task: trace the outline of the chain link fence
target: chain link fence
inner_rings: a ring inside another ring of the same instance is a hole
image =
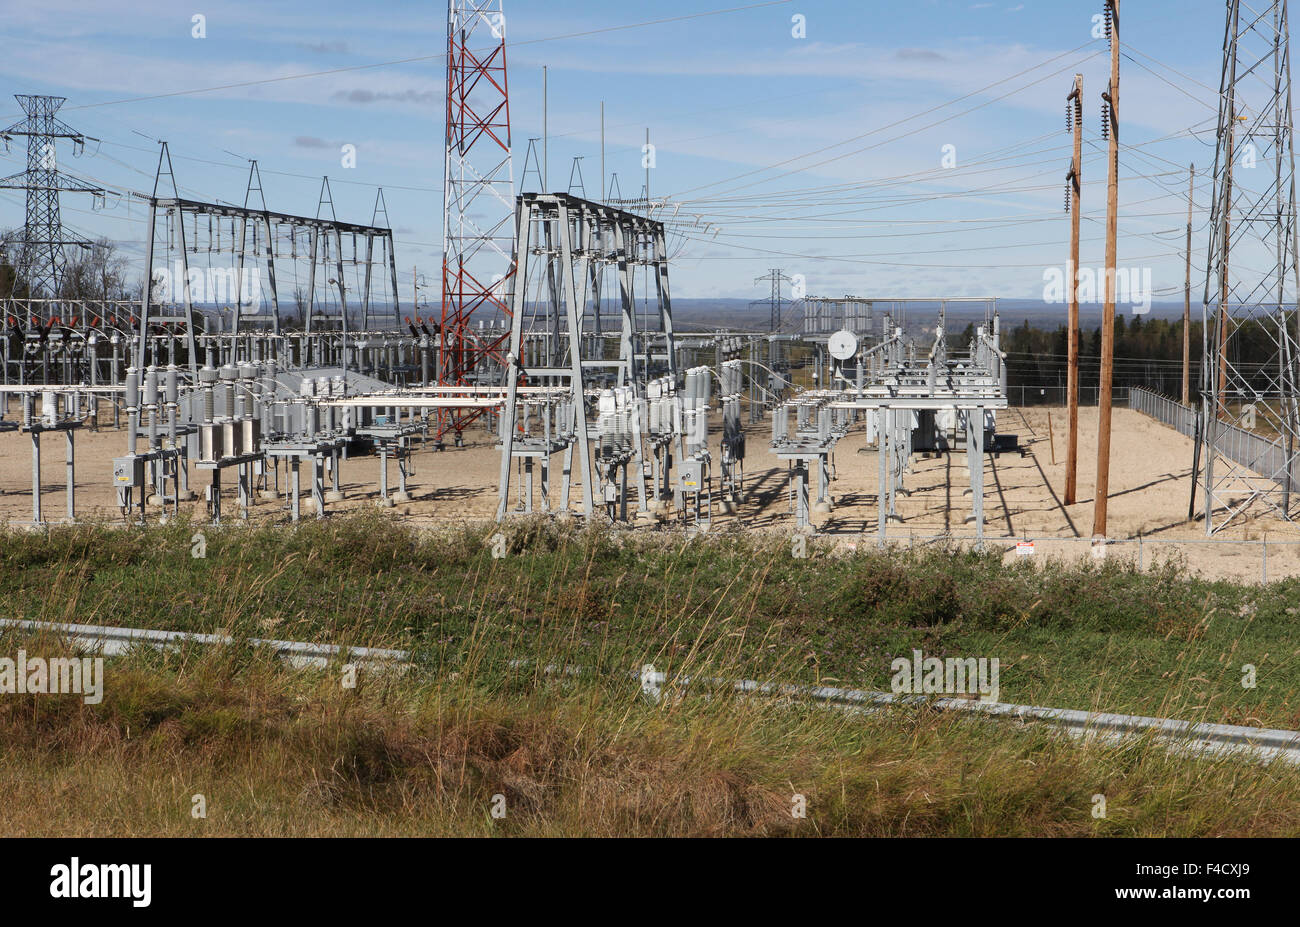
[[[1014,407],[1051,406],[1065,407],[1067,403],[1068,391],[1064,385],[1008,385],[1007,390],[1008,403]],[[1090,407],[1099,405],[1100,388],[1080,386],[1078,393],[1080,406]],[[1112,390],[1114,403],[1124,402],[1128,388],[1117,388]]]
[[[1216,422],[1214,441],[1217,454],[1289,488],[1296,487],[1300,467],[1293,461],[1288,486],[1288,461],[1294,457],[1283,444],[1281,438],[1271,439],[1228,422]],[[1194,440],[1200,437],[1198,424],[1199,410],[1184,405],[1172,399],[1141,388],[1129,390],[1129,407],[1176,429]]]

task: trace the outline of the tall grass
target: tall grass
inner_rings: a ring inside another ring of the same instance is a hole
[[[814,541],[807,559],[795,559],[785,539],[756,533],[703,538],[563,527],[539,520],[422,532],[373,515],[306,523],[298,528],[210,529],[179,523],[152,529],[64,528],[37,534],[0,532],[0,610],[8,616],[412,649],[433,672],[516,673],[510,661],[567,662],[602,672],[625,672],[650,662],[662,671],[888,689],[891,660],[919,648],[926,656],[1000,658],[1002,700],[1290,728],[1300,727],[1300,652],[1293,641],[1300,617],[1295,579],[1259,587],[1191,579],[1172,560],[1140,572],[1130,563],[1079,564],[1004,562],[998,555],[939,549],[842,554]],[[191,536],[206,534],[207,558],[191,557]],[[506,557],[493,558],[491,538],[505,535]],[[1243,688],[1247,665],[1255,667],[1256,686]]]
[[[1016,726],[913,709],[856,714],[696,687],[650,703],[632,674],[646,662],[674,677],[758,678],[888,689],[890,659],[920,648],[928,656],[998,656],[1003,700],[1295,727],[1297,679],[1292,583],[1252,588],[1188,579],[1173,562],[1146,573],[1120,565],[1005,564],[997,557],[942,550],[841,555],[814,542],[808,559],[794,559],[784,539],[751,535],[703,538],[559,527],[542,520],[424,532],[366,515],[284,528],[214,529],[181,523],[146,530],[88,526],[0,535],[0,605],[7,616],[404,648],[414,655],[406,672],[362,671],[357,687],[345,689],[341,664],[319,672],[294,672],[254,647],[146,649],[110,661],[103,704],[88,706],[75,696],[0,696],[0,732],[8,774],[0,778],[0,825],[9,834],[1050,835],[1267,835],[1300,833],[1300,771],[1283,765],[1177,757],[1153,742],[1077,743],[1044,726]],[[60,652],[57,637],[10,633],[0,637],[0,654]],[[1257,665],[1258,688],[1241,688],[1242,663]],[[206,558],[190,556],[194,532],[205,532]],[[506,556],[492,556],[496,532],[504,533]],[[1106,796],[1106,817],[1092,816],[1098,794]],[[208,816],[191,815],[201,793]]]
[[[209,649],[165,653],[143,651],[113,661],[103,704],[92,707],[71,696],[9,696],[0,701],[0,736],[5,744],[6,775],[0,778],[0,826],[7,835],[528,835],[651,836],[766,835],[955,836],[1028,835],[1293,835],[1300,832],[1300,771],[1292,767],[1179,758],[1155,744],[1079,744],[1040,727],[1020,728],[914,710],[854,715],[802,705],[697,694],[650,704],[632,680],[563,675],[506,681],[458,673],[453,676],[363,674],[354,690],[341,687],[339,670],[296,672],[253,650]],[[1098,793],[1107,799],[1106,817],[1092,816]],[[202,796],[206,815],[194,818],[195,796]]]

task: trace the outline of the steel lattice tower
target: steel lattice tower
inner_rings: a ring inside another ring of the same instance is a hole
[[[784,301],[782,289],[782,284],[792,282],[792,278],[784,274],[782,269],[772,269],[768,274],[755,279],[755,283],[770,282],[771,286],[771,297],[767,300],[758,300],[751,303],[765,304],[769,305],[770,320],[769,331],[774,333],[780,331],[782,324],[782,305]]]
[[[494,320],[509,318],[509,291],[512,285],[515,210],[506,63],[505,22],[501,0],[448,0],[448,17],[446,143],[444,184],[441,343],[438,381],[444,385],[471,385],[488,359],[504,362],[502,353],[510,333],[503,327],[483,336],[471,328],[474,318]],[[438,435],[453,431],[457,434],[480,412],[441,411]]]
[[[1294,133],[1292,117],[1287,2],[1227,1],[1211,228],[1203,309],[1202,397],[1204,469],[1202,477],[1207,534],[1217,532],[1248,510],[1262,508],[1290,520],[1293,482],[1299,475],[1297,405],[1297,241]]]
[[[59,171],[56,153],[56,139],[70,139],[78,146],[84,145],[85,137],[54,116],[66,99],[62,97],[17,94],[16,98],[27,115],[25,119],[4,130],[0,135],[27,138],[27,170],[0,180],[0,189],[26,189],[26,212],[23,244],[18,271],[26,283],[29,297],[57,299],[62,296],[65,261],[64,245],[89,245],[89,242],[64,239],[60,215],[59,192],[85,192],[102,195],[101,189]]]

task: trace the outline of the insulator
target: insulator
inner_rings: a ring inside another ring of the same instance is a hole
[[[1066,111],[1066,129],[1068,133],[1073,130],[1073,108],[1067,100]]]
[[[1102,130],[1101,134],[1104,141],[1109,139],[1111,115],[1110,104],[1108,100],[1103,100],[1101,113],[1102,121]]]
[[[1067,179],[1065,187],[1065,204],[1064,208],[1066,212],[1070,211],[1071,205],[1071,183],[1069,179]]]
[[[144,404],[148,407],[157,407],[159,398],[159,378],[157,369],[153,366],[146,369],[144,381]]]
[[[1103,15],[1104,15],[1105,35],[1109,41],[1112,37],[1112,27],[1113,7],[1111,1],[1107,0],[1104,6]]]

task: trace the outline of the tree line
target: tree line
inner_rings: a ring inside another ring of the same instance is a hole
[[[1113,387],[1123,389],[1141,386],[1176,398],[1182,396],[1183,320],[1146,319],[1142,316],[1115,315],[1115,331]],[[1033,327],[1026,318],[1019,326],[1003,329],[1002,348],[1007,355],[1008,385],[1013,394],[1019,389],[1024,395],[1034,389],[1063,393],[1067,382],[1068,358],[1068,329],[1063,324],[1052,329]],[[1261,321],[1231,321],[1227,352],[1231,365],[1246,376],[1248,383],[1263,391],[1274,389],[1279,367],[1278,338]],[[1079,330],[1079,385],[1083,397],[1096,390],[1100,382],[1101,328]],[[1203,352],[1203,322],[1194,318],[1189,324],[1190,352],[1190,384],[1193,403],[1200,400],[1200,365]]]
[[[101,237],[83,247],[65,247],[64,275],[58,298],[72,300],[139,300],[142,295],[142,283],[129,277],[129,263],[112,240]],[[22,270],[22,230],[0,231],[0,299],[26,299],[34,296]]]

